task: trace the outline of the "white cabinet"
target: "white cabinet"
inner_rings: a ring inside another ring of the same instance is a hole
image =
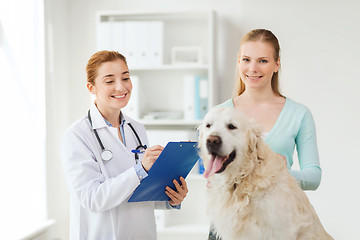
[[[203,115],[214,103],[214,11],[168,12],[118,12],[98,12],[97,17],[97,49],[117,50],[127,58],[131,77],[134,83],[133,93],[128,106],[123,110],[131,116],[141,121],[146,125],[157,126],[169,125],[193,127],[199,123]],[[192,118],[186,117],[185,111],[188,111],[189,98],[195,98],[190,102],[197,111],[205,110],[202,115],[198,114]],[[191,89],[184,79],[194,77],[194,85]],[[206,104],[201,105],[200,101]]]
[[[133,91],[129,104],[123,111],[143,123],[147,129],[150,145],[159,144],[164,145],[169,141],[176,141],[197,140],[196,126],[201,123],[202,116],[213,106],[215,97],[214,92],[215,87],[214,74],[214,21],[215,15],[213,11],[167,12],[134,12],[113,11],[109,12],[98,12],[97,17],[97,47],[99,51],[105,49],[118,51],[127,57],[130,74],[133,84]],[[205,179],[197,172],[198,168],[196,165],[187,179],[189,194],[183,203],[181,211],[156,211],[158,226],[158,239],[207,239],[209,224],[206,218],[204,202],[205,192]]]

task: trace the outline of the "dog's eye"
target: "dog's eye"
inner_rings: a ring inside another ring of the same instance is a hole
[[[230,124],[227,125],[227,128],[231,130],[236,129],[238,128],[234,125],[230,123]]]
[[[207,123],[206,126],[206,128],[210,128],[211,126],[211,124]]]

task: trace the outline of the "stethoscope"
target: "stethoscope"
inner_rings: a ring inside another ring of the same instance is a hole
[[[130,151],[133,152],[135,155],[135,160],[137,164],[139,157],[138,154],[145,152],[143,151],[147,149],[147,146],[142,144],[141,140],[131,123],[128,123],[139,143],[139,145],[135,148],[137,149]],[[112,159],[113,155],[111,151],[105,148],[101,141],[96,129],[93,129],[95,135],[100,146],[102,150],[101,157],[103,161],[108,161]],[[90,110],[88,110],[88,117],[91,127],[93,127],[91,118],[90,114]]]

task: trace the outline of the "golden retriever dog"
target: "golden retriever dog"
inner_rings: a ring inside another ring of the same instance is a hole
[[[205,117],[203,123],[199,127],[199,140],[200,154],[205,164],[204,176],[211,183],[207,191],[207,211],[216,233],[224,240],[301,240],[308,239],[320,240],[333,239],[325,230],[306,195],[299,186],[295,178],[291,176],[286,166],[285,160],[278,154],[272,151],[262,138],[260,129],[241,113],[231,108],[223,108],[210,111]]]

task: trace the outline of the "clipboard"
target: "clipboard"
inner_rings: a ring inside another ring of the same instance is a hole
[[[198,151],[197,142],[169,142],[165,147],[149,171],[147,177],[142,180],[141,184],[137,187],[128,201],[129,202],[154,201],[169,201],[170,199],[165,193],[165,187],[168,186],[173,189],[177,189],[172,181],[175,179],[180,183],[180,175],[185,179],[199,158]]]

